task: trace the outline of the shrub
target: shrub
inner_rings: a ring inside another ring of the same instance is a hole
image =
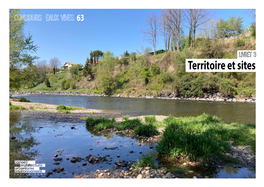
[[[245,40],[244,39],[239,37],[235,42],[234,45],[236,47],[240,47],[245,46]]]
[[[96,125],[96,130],[100,130],[98,131],[105,129],[113,128],[114,127],[114,123],[111,121],[107,121],[109,122],[103,122]]]
[[[148,67],[144,67],[141,72],[140,75],[142,75],[145,79],[145,84],[147,85],[149,81],[150,75],[149,68]]]
[[[63,91],[65,88],[66,80],[63,80],[61,84],[61,87]]]
[[[30,101],[23,97],[22,97],[18,99],[20,100],[18,101],[23,102],[30,102]]]
[[[78,65],[74,65],[70,67],[69,70],[71,74],[72,77],[76,77],[74,76],[78,75],[79,71],[79,66]]]
[[[236,93],[235,87],[233,82],[231,81],[233,80],[223,78],[219,83],[219,91],[225,95],[228,96],[228,95],[231,96],[235,95]]]
[[[156,117],[154,116],[145,116],[145,121],[147,124],[151,124],[155,122],[156,121]]]
[[[56,110],[66,110],[67,108],[68,107],[64,105],[60,105],[56,107]]]
[[[129,118],[128,116],[123,116],[122,119],[123,120],[127,121]]]
[[[155,75],[160,74],[160,67],[159,66],[154,64],[154,65],[151,66],[151,71],[154,76],[157,76]]]
[[[75,107],[77,106],[68,107],[64,105],[60,105],[56,107],[56,109],[59,113],[60,112],[70,113],[70,110],[83,109],[83,107]]]
[[[107,95],[111,95],[113,91],[114,87],[114,81],[113,77],[109,76],[110,77],[105,77],[103,83],[102,82],[103,92]]]
[[[115,118],[112,118],[112,120],[105,118],[93,118],[89,117],[85,119],[86,123],[86,125],[93,126],[98,125],[100,123],[113,123],[115,122]]]
[[[117,129],[120,130],[130,129],[134,129],[138,126],[143,124],[141,123],[140,119],[131,119],[133,120],[128,120],[120,123],[118,127],[117,125]]]
[[[116,75],[115,80],[117,88],[121,88],[123,85],[129,81],[129,76],[128,71],[123,71],[125,72],[121,72]]]
[[[72,80],[71,83],[71,87],[72,89],[76,89],[77,80],[76,82],[76,80]]]
[[[136,132],[134,133],[140,136],[144,136],[149,137],[159,134],[159,132],[157,130],[156,126],[152,125],[153,124],[149,124],[147,125],[139,125],[135,128],[134,132]]]
[[[48,78],[46,78],[44,82],[46,83],[44,84],[48,87],[51,87],[50,82]]]
[[[67,80],[64,86],[64,90],[66,90],[70,88],[70,85],[71,81],[69,80]]]
[[[136,170],[140,167],[146,167],[157,168],[157,167],[156,163],[155,165],[156,157],[155,153],[146,153],[148,154],[143,154],[141,158],[138,160],[136,161],[138,162],[132,165]]]

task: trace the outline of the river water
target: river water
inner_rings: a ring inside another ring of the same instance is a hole
[[[48,178],[72,178],[76,174],[93,174],[97,169],[101,170],[108,169],[112,171],[115,167],[116,160],[124,160],[128,162],[135,162],[144,154],[151,152],[155,152],[155,145],[145,144],[138,146],[139,140],[117,134],[113,132],[109,133],[101,134],[96,133],[93,129],[87,128],[84,121],[59,121],[38,119],[33,117],[30,113],[10,113],[10,177],[13,178],[19,177],[46,178],[47,172],[51,171],[55,168],[64,167],[64,171],[59,173],[53,172]],[[125,115],[160,115],[187,116],[196,116],[202,114],[203,112],[221,117],[228,123],[234,122],[249,123],[255,123],[255,103],[235,103],[213,102],[185,101],[169,100],[147,99],[116,98],[110,97],[102,97],[42,95],[23,96],[33,102],[52,104],[64,104],[70,106],[76,106],[95,109],[99,109],[107,111],[118,111]],[[214,178],[234,178],[255,177],[255,171],[248,168],[242,168],[227,166],[220,169],[216,167],[206,168],[189,168],[193,173],[183,177],[191,177],[196,176]],[[45,170],[45,174],[29,174],[25,176],[14,173],[14,165],[11,161],[18,160],[31,160],[32,158],[37,164],[42,163],[46,165],[40,169]],[[99,157],[108,156],[106,161],[99,163],[90,163],[84,160],[74,163],[70,161],[72,157],[80,157],[84,158],[90,154]],[[168,168],[175,168],[179,167],[179,163],[172,163],[165,161],[157,160],[157,163]],[[58,157],[63,159],[57,162],[53,160],[56,153]],[[84,162],[88,163],[85,167],[81,164]],[[56,151],[63,149],[61,153]],[[133,149],[133,153],[129,152]],[[14,140],[11,137],[16,137]]]
[[[255,123],[256,105],[255,103],[233,102],[223,102],[201,101],[188,101],[182,100],[160,99],[150,99],[128,98],[106,97],[73,96],[71,95],[29,95],[24,97],[32,102],[36,102],[49,104],[73,106],[83,107],[91,109],[98,109],[108,111],[117,111],[125,115],[131,116],[140,115],[171,115],[176,117],[181,116],[197,116],[205,113],[217,116],[224,119],[226,123],[238,122],[241,123]]]

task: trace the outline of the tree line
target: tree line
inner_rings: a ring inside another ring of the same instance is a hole
[[[157,12],[152,12],[147,15],[145,19],[145,27],[141,31],[145,36],[145,40],[150,42],[154,50],[154,55],[156,55],[156,51],[157,39],[159,35],[163,37],[165,50],[169,50],[172,49],[175,53],[175,50],[180,51],[181,47],[181,43],[183,39],[183,29],[184,27],[189,29],[188,37],[184,39],[188,47],[195,47],[195,43],[197,35],[197,30],[200,29],[202,30],[205,25],[209,22],[213,20],[214,12],[213,10],[203,9],[164,9]],[[217,21],[216,27],[217,31],[213,37],[216,38],[220,38],[233,37],[243,33],[245,29],[242,24],[243,21],[241,17],[235,17],[233,16],[226,20],[221,19]],[[255,17],[255,11],[250,9],[249,13]],[[254,30],[254,36],[255,34],[255,23],[252,23],[252,30]]]

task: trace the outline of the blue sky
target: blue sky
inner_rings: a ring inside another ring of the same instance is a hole
[[[47,60],[48,63],[51,58],[56,57],[60,60],[63,65],[66,62],[72,62],[80,64],[84,64],[86,59],[91,51],[100,50],[104,52],[109,51],[113,52],[115,56],[121,56],[126,49],[129,53],[138,51],[142,47],[153,47],[149,42],[144,40],[144,34],[140,32],[141,28],[144,28],[144,24],[146,15],[153,11],[160,11],[157,9],[21,9],[22,14],[26,14],[30,16],[41,16],[41,21],[27,21],[24,30],[26,35],[30,34],[33,35],[33,40],[39,48],[36,55],[39,57],[39,60]],[[252,16],[244,11],[245,9],[215,9],[214,18],[219,17],[226,20],[232,16],[239,16],[243,17],[243,25],[247,27],[253,22]],[[64,14],[74,17],[74,21],[62,21],[60,16]],[[164,49],[163,37],[159,36],[157,45],[157,49]],[[55,17],[55,15],[58,15],[58,21],[47,21],[47,18]],[[85,19],[82,21],[77,21],[77,16],[83,14]],[[188,34],[187,28],[184,28],[184,34]]]

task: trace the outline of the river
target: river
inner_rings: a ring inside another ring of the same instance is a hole
[[[196,116],[200,115],[204,113],[215,115],[225,120],[226,123],[238,122],[239,123],[251,123],[255,124],[256,118],[256,103],[228,102],[202,101],[170,100],[172,99],[151,99],[129,98],[105,97],[76,96],[74,95],[27,95],[23,96],[32,102],[36,102],[49,104],[73,106],[83,107],[91,109],[98,109],[108,111],[117,111],[125,115],[131,116],[146,115],[171,115],[176,117],[181,116]]]
[[[113,132],[106,134],[99,134],[92,129],[86,127],[85,122],[81,120],[77,122],[70,121],[64,122],[49,120],[36,119],[29,113],[11,113],[10,116],[10,179],[22,176],[14,173],[15,165],[11,163],[15,160],[35,160],[36,164],[44,163],[46,165],[40,169],[46,170],[44,174],[29,174],[21,177],[41,178],[46,178],[47,172],[52,171],[56,168],[62,167],[65,169],[61,172],[53,172],[48,178],[71,178],[78,174],[85,174],[88,176],[94,174],[97,169],[103,170],[108,169],[111,171],[116,167],[115,163],[119,160],[125,160],[129,162],[135,162],[144,154],[151,152],[155,152],[155,145],[147,144],[138,145],[142,141],[130,137],[122,136]],[[101,97],[46,95],[26,95],[24,97],[32,102],[36,102],[49,104],[75,106],[108,111],[117,111],[124,115],[132,116],[141,115],[163,115],[184,116],[195,116],[206,113],[218,116],[222,118],[228,123],[234,122],[247,123],[255,123],[255,103],[235,103],[217,102],[195,101],[186,101],[158,99],[143,99],[127,98]],[[223,168],[212,167],[206,168],[189,168],[194,173],[181,177],[191,177],[196,176],[214,178],[234,178],[255,177],[255,171],[247,168],[242,168],[227,166]],[[73,157],[79,157],[84,158],[89,154],[100,157],[108,155],[107,161],[96,163],[89,163],[83,167],[82,163],[85,161],[74,163],[70,161]],[[178,168],[180,163],[174,163],[158,160],[159,165],[169,168]],[[61,161],[53,161],[57,153]],[[62,148],[63,152],[57,152]],[[129,152],[133,149],[133,153]]]

